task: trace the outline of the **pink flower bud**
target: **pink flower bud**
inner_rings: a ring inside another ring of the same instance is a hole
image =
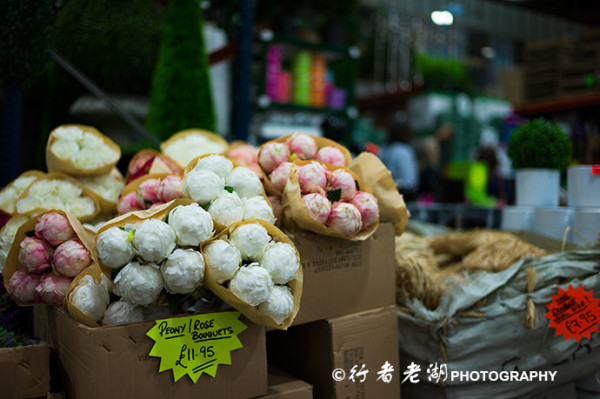
[[[49,212],[41,216],[38,220],[35,226],[35,232],[37,237],[46,241],[52,246],[56,246],[76,236],[75,233],[67,218],[58,212]]]
[[[370,193],[358,191],[352,202],[357,208],[361,214],[362,226],[363,229],[367,229],[369,227],[378,220],[379,216],[379,211],[377,199]]]
[[[358,209],[352,203],[336,202],[333,206],[327,223],[329,227],[349,237],[351,237],[358,233],[362,229],[361,215]]]
[[[356,194],[356,183],[352,175],[346,171],[342,169],[337,169],[332,172],[328,172],[328,190],[341,189],[341,199],[346,199],[351,200]]]
[[[275,188],[280,192],[283,192],[288,180],[290,173],[292,163],[288,162],[283,162],[274,170],[270,176],[270,179]]]
[[[327,197],[321,194],[315,193],[311,194],[307,194],[302,197],[303,202],[311,218],[320,223],[325,224],[330,216],[331,208],[331,204]]]
[[[72,278],[64,276],[59,276],[52,273],[47,273],[41,277],[40,281],[35,290],[40,297],[42,301],[48,304],[58,306],[62,305],[64,299],[69,289],[72,282]]]
[[[75,239],[65,242],[56,248],[53,257],[54,267],[57,272],[65,276],[71,277],[75,277],[84,269],[91,264],[92,260],[88,250],[79,240]]]
[[[20,248],[18,258],[20,264],[29,272],[38,274],[43,272],[50,267],[53,251],[49,244],[42,240],[36,237],[26,237],[20,244]]]
[[[236,163],[243,166],[250,167],[258,164],[258,155],[259,149],[251,145],[244,145],[237,147],[227,153],[227,157]]]
[[[275,196],[269,196],[268,199],[270,203],[273,210],[274,215],[277,220],[280,220],[282,211],[282,206],[281,197]]]
[[[289,138],[288,138],[286,142],[289,148],[292,153],[297,155],[297,157],[304,160],[315,159],[317,151],[317,145],[314,139],[310,135],[304,134],[299,134],[295,133]]]
[[[159,202],[159,198],[157,194],[160,183],[160,179],[147,179],[139,185],[136,191],[136,195],[138,204],[143,205],[142,208],[148,208],[154,203]]]
[[[118,214],[124,214],[130,212],[136,211],[142,209],[139,204],[137,200],[136,192],[131,192],[121,198],[118,207]]]
[[[181,191],[181,183],[182,181],[181,177],[174,175],[169,175],[164,178],[160,183],[157,189],[157,193],[159,200],[165,203],[178,198],[182,198],[183,194]]]
[[[316,158],[319,162],[321,162],[337,166],[346,166],[346,160],[341,150],[335,147],[331,146],[326,146],[319,149],[317,153]]]
[[[317,162],[312,162],[298,168],[297,174],[302,194],[303,193],[309,193],[316,192],[323,193],[327,185],[327,171],[322,165]]]
[[[277,166],[283,162],[289,161],[290,155],[290,151],[287,145],[283,143],[271,142],[265,145],[260,153],[258,161],[263,170],[267,173],[272,172]]]
[[[41,276],[28,273],[26,270],[21,268],[16,271],[11,277],[9,281],[9,286],[12,297],[19,302],[26,304],[39,302],[40,299],[36,291],[36,288],[39,283],[40,277]]]

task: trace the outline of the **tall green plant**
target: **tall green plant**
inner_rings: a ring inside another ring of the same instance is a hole
[[[508,144],[508,155],[511,159],[512,165],[515,169],[531,168],[541,168],[554,169],[562,171],[569,165],[572,155],[572,144],[564,131],[554,123],[550,122],[543,118],[539,118],[526,123],[513,132]]]
[[[166,18],[162,30],[161,42],[158,63],[154,72],[150,108],[146,123],[147,129],[160,139],[166,139],[175,132],[188,128],[200,128],[215,131],[216,123],[210,83],[208,64],[203,34],[203,22],[202,11],[198,0],[169,0]]]

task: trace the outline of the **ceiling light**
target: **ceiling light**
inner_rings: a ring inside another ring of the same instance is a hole
[[[442,11],[436,10],[431,13],[431,19],[433,23],[439,26],[448,26],[452,25],[453,21],[453,15],[451,12],[447,11]]]

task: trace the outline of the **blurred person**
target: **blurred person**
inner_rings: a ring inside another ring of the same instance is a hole
[[[419,170],[415,151],[410,144],[412,137],[412,133],[405,118],[401,119],[396,118],[388,130],[388,141],[386,145],[382,147],[380,157],[382,161],[390,171],[399,191],[407,201],[415,200],[419,185]]]

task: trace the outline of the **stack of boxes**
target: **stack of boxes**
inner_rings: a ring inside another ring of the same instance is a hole
[[[321,236],[308,232],[297,232],[290,235],[300,253],[304,271],[304,287],[300,310],[293,326],[286,331],[269,331],[241,317],[248,328],[238,335],[243,347],[231,352],[231,365],[220,365],[216,378],[202,374],[195,385],[186,375],[175,383],[171,370],[159,373],[160,359],[148,356],[154,342],[145,334],[156,324],[153,320],[113,327],[89,328],[77,322],[61,309],[48,306],[34,306],[34,324],[36,334],[46,340],[55,352],[58,368],[56,385],[62,386],[68,398],[138,398],[189,397],[243,399],[262,397],[273,399],[341,398],[398,398],[400,394],[400,378],[395,300],[394,227],[391,223],[381,223],[377,231],[366,240],[357,242]]]

